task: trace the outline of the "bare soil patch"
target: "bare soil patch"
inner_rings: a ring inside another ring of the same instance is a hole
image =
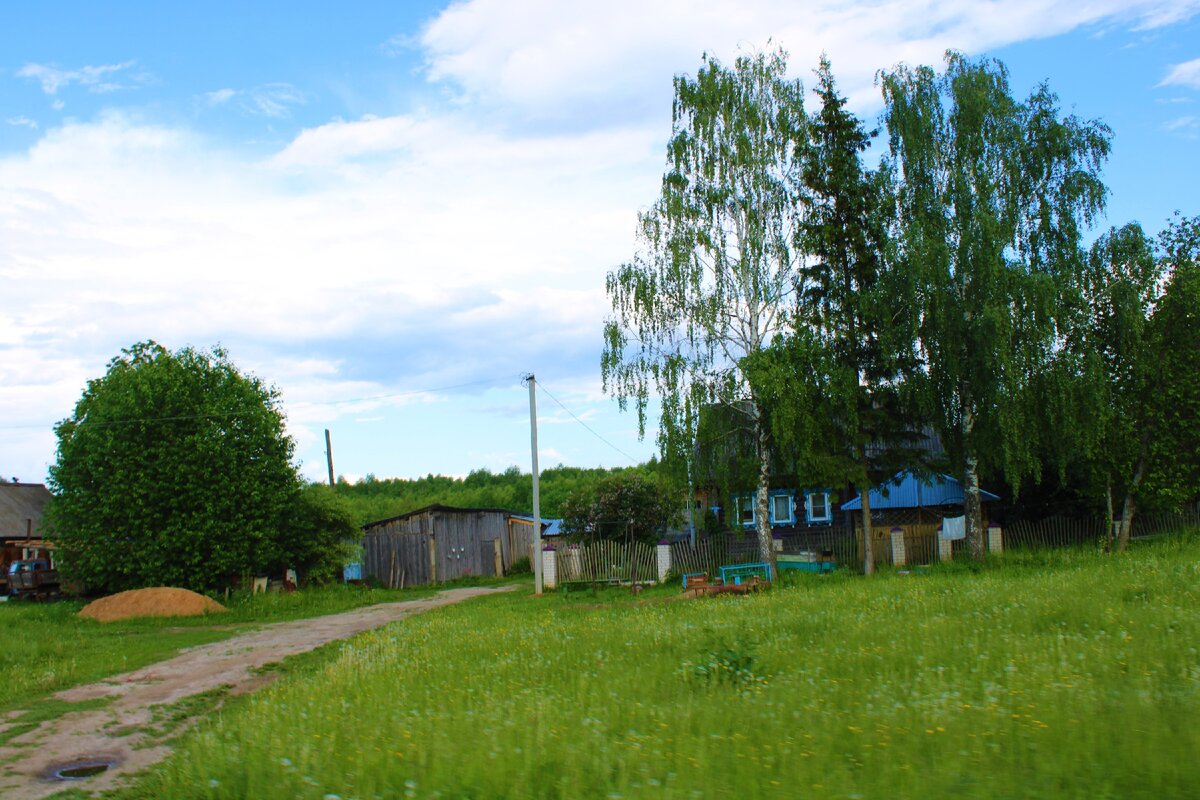
[[[126,591],[96,600],[80,610],[79,616],[95,619],[100,622],[108,622],[138,617],[163,617],[194,616],[226,610],[224,606],[205,596],[185,589],[165,587],[158,587]]]
[[[218,642],[185,650],[173,658],[135,671],[57,693],[56,698],[72,703],[103,698],[111,700],[102,708],[71,712],[17,735],[0,745],[0,796],[8,800],[38,800],[68,788],[95,793],[120,785],[121,780],[169,756],[171,743],[164,741],[155,712],[166,705],[176,710],[170,735],[183,732],[217,705],[225,692],[239,694],[255,690],[275,677],[261,671],[261,667],[412,615],[481,595],[517,588],[510,586],[452,589],[429,598],[373,606],[328,616],[273,624]],[[56,770],[79,763],[110,763],[110,769],[85,781],[66,783],[54,778]],[[179,717],[178,709],[187,709],[193,705],[196,715]],[[212,702],[189,702],[198,695],[216,699]],[[11,726],[9,722],[0,721],[0,735]]]

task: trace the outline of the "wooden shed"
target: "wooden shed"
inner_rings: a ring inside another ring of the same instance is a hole
[[[906,551],[910,556],[910,563],[931,563],[937,559],[939,528],[945,518],[963,515],[964,490],[960,482],[952,476],[939,473],[923,476],[903,470],[887,482],[871,490],[870,495],[874,556],[877,564],[891,563],[890,534],[897,527],[904,531]],[[862,559],[862,504],[860,495],[842,505],[842,509],[853,514],[859,559]],[[986,504],[998,500],[999,496],[980,488],[981,503],[986,511]],[[955,541],[956,547],[963,543]]]
[[[406,514],[364,525],[364,550],[363,577],[375,579],[391,587],[427,584],[470,576],[493,576],[506,574],[517,560],[532,557],[533,530],[532,521],[505,509],[470,509],[431,505]]]

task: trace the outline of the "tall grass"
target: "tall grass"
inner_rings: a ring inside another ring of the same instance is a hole
[[[236,704],[187,739],[175,757],[130,793],[132,797],[245,798],[533,797],[537,798],[878,797],[1180,798],[1200,795],[1200,566],[1200,540],[1140,546],[1121,559],[1081,550],[1000,560],[978,572],[953,565],[920,574],[885,573],[873,579],[814,576],[758,596],[635,604],[503,596],[440,610],[364,635],[335,659]]]

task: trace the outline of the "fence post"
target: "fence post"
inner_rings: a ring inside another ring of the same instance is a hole
[[[938,555],[939,561],[945,562],[953,560],[953,541],[943,536],[943,529],[940,524],[937,529]]]
[[[989,523],[987,531],[987,542],[989,551],[998,554],[1003,553],[1003,539],[1001,527],[995,523]]]
[[[556,588],[557,580],[557,564],[556,551],[553,545],[547,545],[542,552],[542,564],[543,588],[548,589],[552,589]]]
[[[899,527],[893,527],[890,532],[892,557],[893,565],[898,566],[906,566],[906,556],[904,534],[903,528]]]
[[[664,540],[658,542],[656,549],[657,583],[663,583],[671,570],[671,551],[669,543]]]

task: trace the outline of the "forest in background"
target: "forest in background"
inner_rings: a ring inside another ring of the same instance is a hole
[[[340,477],[336,487],[338,494],[351,504],[356,522],[360,525],[401,515],[432,504],[439,504],[456,507],[500,508],[520,513],[532,513],[532,474],[512,466],[501,472],[493,472],[485,468],[472,471],[464,478],[431,475],[415,479],[393,478],[380,479],[370,474],[353,484]],[[540,471],[540,510],[543,518],[563,517],[566,499],[573,493],[585,493],[605,478],[625,474],[654,475],[659,469],[658,461],[625,468],[580,468],[561,465]]]

